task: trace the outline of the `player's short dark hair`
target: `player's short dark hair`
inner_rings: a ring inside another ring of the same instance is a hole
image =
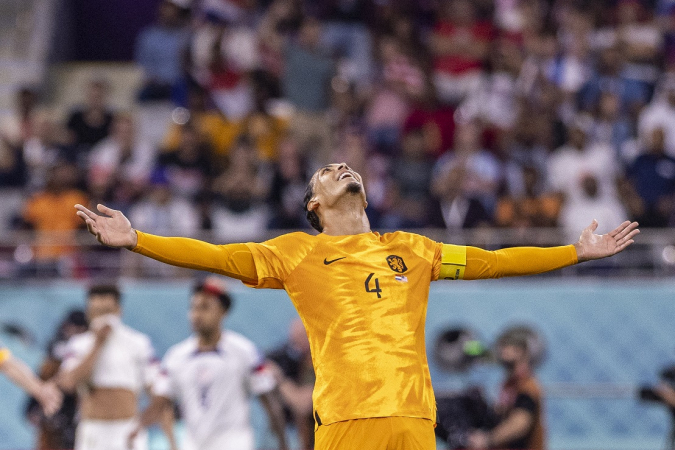
[[[121,302],[121,293],[119,289],[116,285],[112,284],[98,284],[90,287],[87,294],[87,298],[90,298],[95,295],[108,295],[113,297],[118,306]]]
[[[232,305],[232,299],[226,291],[219,289],[211,284],[204,280],[196,283],[193,289],[193,293],[197,293],[201,292],[211,294],[216,296],[221,306],[225,312],[229,311]]]
[[[308,210],[308,204],[314,196],[313,189],[313,179],[307,185],[303,202],[306,213],[306,217],[311,226],[318,231],[321,232],[323,231],[323,227],[320,221],[318,214],[313,210]]]

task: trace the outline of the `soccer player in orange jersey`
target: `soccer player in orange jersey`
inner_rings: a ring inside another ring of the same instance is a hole
[[[77,204],[77,213],[101,243],[113,247],[122,247],[170,264],[218,273],[239,279],[251,287],[285,289],[295,306],[307,330],[316,377],[313,399],[316,424],[316,450],[351,449],[426,450],[435,448],[434,425],[436,410],[426,354],[424,328],[430,282],[441,279],[473,279],[534,274],[561,268],[579,262],[614,255],[629,246],[638,232],[637,223],[625,222],[608,234],[596,236],[597,221],[584,229],[577,244],[550,248],[512,248],[492,252],[470,247],[439,243],[419,235],[403,232],[380,234],[372,231],[365,211],[367,203],[361,176],[344,164],[330,164],[318,170],[308,185],[305,201],[308,219],[319,234],[290,233],[262,243],[214,245],[192,239],[158,237],[135,230],[121,212],[99,205],[101,216]]]

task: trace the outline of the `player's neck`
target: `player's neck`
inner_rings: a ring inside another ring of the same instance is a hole
[[[324,225],[323,233],[327,235],[339,236],[344,235],[352,235],[370,232],[370,224],[367,215],[363,206],[363,201],[358,197],[352,197],[338,202],[330,208],[325,208],[321,213],[322,224]]]
[[[211,350],[216,348],[220,340],[221,336],[221,331],[222,330],[218,329],[213,332],[207,333],[202,333],[198,334],[198,348],[200,351]]]

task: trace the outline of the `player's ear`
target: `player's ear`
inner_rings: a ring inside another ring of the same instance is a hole
[[[314,197],[308,202],[307,206],[307,210],[310,211],[314,211],[318,208],[319,204],[318,199],[317,201],[316,197]]]

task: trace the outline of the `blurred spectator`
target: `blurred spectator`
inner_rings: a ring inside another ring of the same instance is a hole
[[[180,127],[179,145],[177,149],[161,154],[158,159],[158,165],[166,176],[169,185],[173,193],[182,198],[189,200],[193,199],[208,187],[212,173],[212,153],[210,147],[202,141],[194,123],[188,122]]]
[[[303,323],[300,319],[295,319],[290,326],[288,340],[283,346],[274,350],[268,354],[269,365],[276,377],[287,419],[293,423],[298,433],[301,449],[310,449],[314,447],[314,422],[312,400],[312,396],[315,380],[315,376],[311,358],[309,342]]]
[[[180,145],[181,128],[184,123],[191,122],[198,132],[200,140],[204,139],[214,153],[216,159],[226,156],[236,141],[241,132],[242,126],[241,121],[233,122],[216,109],[209,107],[207,92],[199,88],[189,90],[188,99],[188,109],[177,108],[172,115],[172,121],[163,142],[163,149],[169,151],[175,151]]]
[[[675,74],[667,74],[658,87],[659,88],[652,101],[648,106],[643,109],[639,117],[638,124],[638,128],[639,136],[643,142],[648,142],[651,132],[656,128],[662,128],[665,132],[665,143],[666,153],[671,156],[675,157]]]
[[[74,250],[74,232],[82,226],[81,220],[71,212],[75,204],[88,205],[88,199],[86,195],[75,187],[78,180],[78,172],[74,165],[60,163],[49,169],[46,187],[32,196],[26,203],[23,213],[23,219],[28,226],[36,231],[36,246],[34,250],[36,268],[42,273],[68,275],[68,269],[66,256],[70,255]]]
[[[369,138],[375,147],[386,153],[391,153],[396,146],[400,137],[402,126],[410,111],[413,101],[421,99],[424,92],[425,82],[425,75],[416,62],[402,51],[401,46],[396,38],[387,34],[378,40],[378,52],[381,68],[378,78],[378,83],[366,107],[365,117]]]
[[[167,100],[172,99],[176,100],[180,99],[180,84],[183,77],[183,61],[189,38],[189,32],[186,26],[190,10],[190,0],[162,0],[159,6],[157,23],[146,28],[141,32],[136,43],[135,56],[136,62],[143,68],[145,80],[138,96],[139,101]]]
[[[242,138],[229,155],[229,163],[227,167],[216,179],[213,184],[213,189],[216,199],[213,211],[213,225],[214,231],[219,238],[228,241],[243,241],[255,239],[265,230],[269,219],[267,209],[264,201],[268,193],[270,177],[258,161],[256,154],[248,140]]]
[[[576,211],[581,214],[579,207],[588,214],[593,214],[588,208],[597,201],[603,201],[613,205],[618,203],[616,187],[616,183],[619,173],[615,153],[608,145],[598,142],[591,142],[588,137],[592,124],[592,119],[585,115],[578,115],[568,128],[568,142],[563,146],[559,148],[550,156],[549,165],[549,180],[551,188],[554,192],[560,193],[565,203],[566,214]],[[597,232],[603,233],[611,231],[610,225],[605,221],[600,223],[600,228]],[[580,222],[572,221],[570,216],[566,216],[570,219],[563,223],[577,230]],[[591,216],[586,225],[597,216]]]
[[[401,143],[401,152],[400,157],[396,159],[392,167],[392,177],[397,187],[398,198],[396,205],[400,223],[388,223],[383,226],[392,229],[409,227],[418,228],[428,225],[430,220],[430,184],[434,161],[426,151],[425,147],[423,131],[419,129],[408,131],[403,137]]]
[[[307,164],[301,154],[297,144],[292,137],[286,136],[279,144],[279,157],[274,166],[274,172],[269,192],[269,200],[271,216],[269,228],[276,229],[296,229],[305,228],[307,224],[304,212],[301,207],[306,187],[309,180]]]
[[[476,6],[469,0],[449,0],[440,4],[439,16],[434,28],[430,43],[431,51],[434,56],[434,82],[440,99],[445,102],[458,103],[469,93],[477,89],[480,83],[483,63],[487,59],[490,42],[493,37],[493,27],[489,22],[480,20],[477,15]]]
[[[643,227],[666,227],[671,216],[675,211],[675,158],[665,154],[665,130],[656,127],[651,133],[650,139],[644,153],[640,155],[628,169],[628,177],[644,205],[642,213],[637,219]]]
[[[86,162],[80,160],[81,156],[86,156],[94,145],[109,135],[113,119],[113,114],[107,103],[107,96],[109,87],[107,81],[102,79],[93,79],[88,82],[86,89],[85,105],[72,111],[67,121],[67,128],[70,133],[69,139],[75,147],[78,155],[78,163]]]
[[[47,180],[47,172],[60,160],[73,161],[73,155],[69,147],[65,146],[63,136],[50,111],[42,110],[35,113],[33,117],[30,132],[23,142],[23,156],[27,169],[28,178],[26,186],[31,192],[43,188]]]
[[[413,105],[409,114],[405,120],[403,127],[404,133],[412,129],[421,129],[423,132],[426,152],[430,155],[437,158],[452,148],[454,142],[455,126],[455,111],[452,107],[441,104],[436,96],[435,90],[430,83],[425,83],[425,87],[424,92],[420,101]]]
[[[148,180],[155,163],[156,149],[150,144],[139,139],[136,131],[133,116],[120,112],[114,119],[111,135],[102,141],[93,148],[89,160],[89,183],[96,186],[108,186],[113,187],[123,193],[120,199],[130,201],[138,195]]]
[[[207,90],[218,109],[230,120],[238,121],[251,112],[255,105],[254,90],[247,73],[258,67],[258,55],[255,31],[245,26],[238,26],[219,13],[213,12],[206,15],[206,21],[196,29],[191,44],[191,73],[203,89]]]
[[[38,97],[37,91],[31,88],[25,87],[17,90],[15,101],[15,106],[16,110],[13,115],[9,115],[2,118],[0,122],[0,146],[7,145],[11,147],[21,146],[25,140],[29,138],[32,133],[34,114],[36,109]]]
[[[497,205],[495,216],[495,224],[502,227],[522,228],[537,227],[556,227],[561,206],[561,202],[558,196],[543,191],[541,176],[535,167],[527,165],[522,172],[524,189],[523,196],[508,195],[501,197]]]
[[[45,417],[39,404],[35,399],[31,398],[27,407],[26,413],[28,417],[38,428],[38,435],[36,447],[39,450],[64,450],[74,448],[77,406],[77,394],[65,394],[61,408],[52,417]],[[87,331],[88,325],[84,312],[79,310],[71,310],[57,328],[55,335],[50,342],[47,349],[47,355],[40,368],[39,375],[42,380],[52,379],[58,372],[62,362],[66,355],[66,344],[71,337]]]
[[[277,147],[285,133],[288,125],[287,121],[280,117],[276,117],[268,112],[263,105],[261,105],[244,119],[242,126],[242,131],[252,142],[255,148],[257,155],[261,162],[271,162],[277,160]]]
[[[619,160],[625,161],[627,158],[624,154],[624,145],[632,138],[635,133],[632,125],[626,114],[621,111],[620,99],[617,95],[609,91],[604,91],[600,96],[595,116],[595,120],[590,133],[590,140],[611,146]]]
[[[527,338],[516,333],[501,336],[497,345],[497,357],[506,371],[506,378],[500,389],[499,396],[495,409],[500,418],[498,425],[489,431],[475,431],[468,435],[468,448],[475,449],[484,449],[493,448],[543,450],[546,448],[546,433],[544,421],[544,410],[542,389],[533,372],[530,351]]]
[[[334,73],[333,61],[323,53],[320,47],[321,25],[316,19],[309,18],[304,20],[299,30],[297,40],[290,42],[285,50],[285,70],[282,80],[282,86],[283,94],[293,105],[297,109],[290,121],[291,129],[299,141],[301,148],[311,147],[310,157],[324,164],[328,152],[330,148],[330,129],[326,115],[326,111],[330,104],[330,82]]]
[[[493,209],[496,205],[496,193],[502,175],[499,161],[489,152],[481,148],[481,142],[482,134],[481,129],[474,121],[458,125],[455,146],[452,152],[446,154],[438,160],[434,168],[434,173],[432,183],[432,191],[441,203],[441,209],[446,226],[450,228],[471,228],[490,223]]]
[[[367,86],[371,80],[372,60],[371,50],[372,44],[371,35],[366,25],[371,18],[371,1],[367,0],[326,0],[319,2],[306,2],[309,13],[320,20],[323,24],[321,38],[322,45],[326,47],[331,55],[338,58],[338,73],[351,82],[360,85]]]
[[[158,169],[153,173],[146,194],[130,209],[129,217],[139,229],[146,230],[151,233],[168,236],[177,235],[192,236],[197,230],[198,224],[196,220],[197,215],[189,202],[182,198],[173,195],[169,181],[164,170]]]

